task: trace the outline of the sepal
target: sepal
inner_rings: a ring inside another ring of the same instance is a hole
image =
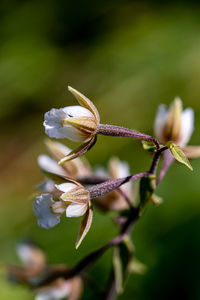
[[[167,146],[170,150],[175,159],[179,162],[185,165],[191,170],[193,170],[193,169],[189,161],[184,153],[181,149],[180,147],[175,144],[171,142],[169,142],[168,141]]]
[[[96,136],[95,136],[87,142],[81,145],[72,151],[66,156],[59,161],[60,166],[61,165],[66,162],[70,160],[74,159],[84,154],[90,149],[92,148],[92,147],[96,142]]]
[[[90,229],[93,217],[93,210],[90,202],[89,201],[88,208],[88,209],[85,214],[82,220],[79,232],[76,243],[76,249],[78,249],[78,248],[82,242],[89,230]]]

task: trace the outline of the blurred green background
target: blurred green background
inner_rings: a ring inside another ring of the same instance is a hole
[[[50,263],[65,262],[71,266],[87,253],[102,245],[117,233],[110,219],[95,210],[93,225],[79,250],[75,251],[74,246],[80,221],[63,218],[60,224],[48,231],[38,227],[32,211],[32,202],[36,184],[43,179],[37,164],[37,156],[46,151],[43,142],[45,136],[42,124],[44,113],[51,108],[77,104],[67,89],[67,85],[71,85],[92,99],[100,112],[102,123],[116,124],[153,134],[153,121],[159,103],[169,104],[177,94],[182,98],[185,107],[190,106],[195,109],[195,129],[190,144],[198,144],[200,140],[200,9],[198,2],[168,1],[120,1],[58,1],[48,0],[49,1],[2,1],[0,13],[0,77],[1,169],[0,250],[1,262],[18,263],[15,251],[15,245],[21,238],[32,237],[46,250]],[[200,160],[192,162],[194,173],[175,163],[171,168],[165,179],[160,185],[157,193],[164,198],[164,203],[158,207],[150,207],[135,228],[133,236],[136,248],[136,257],[148,266],[148,271],[145,276],[132,275],[127,285],[126,292],[118,299],[200,299],[200,260],[199,256],[200,250]],[[96,146],[86,155],[92,165],[105,165],[113,154],[129,162],[133,173],[145,170],[149,167],[151,157],[142,150],[140,143],[134,140],[111,138],[99,136]],[[1,277],[0,282],[0,299],[34,299],[33,295],[24,288],[12,285]],[[108,252],[90,272],[103,288],[108,278],[110,264],[111,252]],[[83,299],[94,299],[93,290],[86,286]],[[67,145],[75,148],[76,144],[66,141]]]

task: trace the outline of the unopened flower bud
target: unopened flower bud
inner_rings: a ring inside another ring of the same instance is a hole
[[[194,120],[193,111],[190,107],[182,111],[182,102],[180,98],[175,98],[175,99],[168,110],[165,105],[160,105],[156,116],[155,123],[154,127],[156,136],[162,144],[166,144],[168,141],[172,141],[178,145],[183,146],[187,144],[192,134],[194,126],[193,125]]]

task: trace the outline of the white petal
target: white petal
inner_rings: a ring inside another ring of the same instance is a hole
[[[163,104],[159,106],[158,109],[155,120],[154,125],[154,130],[155,134],[158,139],[158,140],[162,142],[163,138],[163,133],[162,135],[163,127],[164,126],[168,113],[168,111],[166,105],[163,105]]]
[[[124,162],[125,161],[120,161],[120,163],[118,165],[117,172],[118,176],[117,176],[118,178],[123,177],[129,176],[130,174],[130,169],[128,163]]]
[[[49,179],[43,182],[37,186],[37,189],[42,192],[51,193],[54,191],[55,185],[54,181]]]
[[[78,217],[84,215],[87,209],[87,204],[82,204],[72,203],[67,207],[66,212],[66,216],[69,217]]]
[[[67,193],[71,191],[73,189],[77,187],[78,186],[74,183],[70,182],[65,182],[67,183],[63,183],[58,185],[56,183],[55,187],[59,190],[65,193]]]
[[[194,113],[193,109],[189,108],[187,108],[182,112],[181,119],[181,129],[180,140],[179,145],[182,146],[186,145],[189,141],[193,132],[194,128]]]
[[[54,108],[49,111],[45,113],[44,117],[45,121],[45,125],[50,126],[48,127],[52,127],[61,126],[61,121],[66,118],[66,114],[63,109],[64,108],[56,109]]]
[[[28,267],[41,268],[39,269],[43,268],[46,263],[46,258],[44,253],[41,249],[34,245],[30,243],[24,242],[22,242],[17,245],[17,253],[20,259],[24,264],[24,265]]]
[[[70,281],[66,281],[65,279],[65,284],[63,279],[63,283],[56,286],[52,285],[54,286],[49,285],[49,287],[44,288],[42,292],[41,292],[36,296],[35,300],[58,300],[66,298],[70,294],[71,290],[71,285]]]
[[[58,215],[53,214],[51,208],[50,208],[53,203],[55,203],[51,194],[42,194],[36,198],[33,205],[34,213],[38,219],[38,225],[43,228],[48,229],[55,226],[56,225],[60,222],[60,216]]]
[[[94,174],[101,177],[108,177],[108,173],[106,172],[105,168],[101,167],[103,166],[98,165],[96,166],[95,166],[94,170]]]
[[[64,213],[64,212],[66,209],[66,205],[64,201],[55,201],[52,206],[52,211],[56,214],[60,214]]]
[[[130,169],[128,163],[120,161],[117,167],[117,177],[115,178],[120,178],[129,176],[130,174]],[[125,184],[120,187],[120,189],[127,193],[128,196],[132,195],[131,194],[131,189],[132,185],[131,182],[129,182]]]
[[[94,118],[94,116],[91,111],[88,110],[88,109],[81,106],[68,106],[64,108],[63,109],[63,110],[69,118],[72,117],[76,117],[74,118],[81,117],[85,117]]]
[[[22,262],[26,265],[29,265],[33,260],[34,251],[33,250],[31,246],[32,245],[29,245],[24,243],[22,244],[17,245],[17,253]]]
[[[51,140],[51,143],[53,143],[55,148],[57,148],[63,155],[64,156],[68,155],[72,150],[70,148],[63,144],[58,142],[52,142]]]
[[[39,155],[38,160],[38,164],[40,167],[42,169],[48,172],[60,175],[66,175],[66,174],[63,168],[56,162],[47,155]]]
[[[93,114],[87,109],[83,107],[79,106],[68,106],[68,107],[57,109],[52,109],[46,113],[45,114],[44,119],[45,119],[43,124],[45,128],[45,132],[49,137],[54,138],[67,138],[74,141],[81,142],[85,141],[86,138],[82,135],[80,131],[71,125],[68,125],[62,126],[62,122],[64,119],[76,117],[84,117],[82,116],[90,117],[94,118]]]

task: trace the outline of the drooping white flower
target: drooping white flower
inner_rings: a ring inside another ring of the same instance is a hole
[[[160,143],[165,144],[169,141],[171,141],[182,147],[187,144],[191,136],[194,129],[194,114],[193,109],[189,108],[182,110],[182,102],[180,98],[175,98],[169,109],[164,105],[160,105],[157,112],[155,121],[154,126],[155,133]]]
[[[71,161],[69,161],[61,165],[58,164],[58,161],[62,158],[67,155],[71,152],[71,149],[61,143],[52,141],[50,140],[46,140],[45,142],[47,149],[51,156],[45,155],[43,154],[38,156],[38,166],[39,164],[41,170],[45,173],[46,176],[51,178],[52,177],[47,175],[55,174],[62,177],[68,177],[74,179],[90,175],[91,171],[90,166],[86,159],[81,158],[77,158]],[[51,187],[49,183],[49,185],[44,185],[43,188],[47,188]],[[47,192],[50,190],[46,190]],[[45,191],[45,189],[42,190]]]
[[[42,194],[39,196],[37,196],[35,200],[33,205],[34,211],[34,213],[38,219],[38,225],[43,228],[48,229],[55,226],[56,225],[60,222],[60,215],[65,211],[65,207],[59,200],[59,208],[57,202],[54,201],[52,195],[50,194]],[[53,205],[54,207],[54,212],[53,209]]]
[[[64,193],[59,197],[64,201],[65,201],[66,207],[66,216],[69,217],[79,217],[85,214],[88,208],[89,196],[89,194],[87,190],[82,186],[71,182],[66,182],[68,183],[64,183],[57,185],[55,185],[58,190]]]
[[[45,131],[48,136],[52,138],[59,138],[57,139],[66,138],[78,142],[85,142],[91,138],[91,134],[95,131],[96,124],[95,119],[92,113],[86,108],[79,106],[68,106],[68,107],[57,109],[52,109],[45,114],[45,122],[44,120]]]
[[[35,199],[34,204],[34,212],[38,219],[38,225],[46,229],[53,227],[60,222],[60,216],[65,212],[67,217],[77,217],[84,216],[81,225],[78,237],[76,244],[76,249],[78,247],[89,230],[92,222],[93,213],[90,199],[90,195],[88,191],[80,184],[72,179],[68,179],[68,182],[63,183],[59,184],[55,184],[55,189],[58,196],[60,200],[56,201],[53,200],[54,191],[50,194],[42,194]]]
[[[83,216],[78,236],[76,243],[76,247],[77,249],[80,245],[82,241],[90,229],[93,217],[93,213],[89,192],[80,184],[76,182],[71,180],[71,182],[61,183],[63,184],[56,185],[56,188],[62,193],[60,197],[61,200],[65,202],[66,208],[66,216],[69,217],[78,217]]]
[[[45,131],[48,136],[52,138],[67,138],[71,140],[85,143],[80,147],[79,147],[65,157],[60,160],[60,163],[63,163],[68,160],[73,159],[79,156],[87,151],[95,142],[100,120],[99,114],[96,108],[90,100],[82,94],[76,90],[68,86],[69,91],[76,97],[81,106],[70,106],[58,109],[53,108],[45,114],[44,119],[44,123]]]

